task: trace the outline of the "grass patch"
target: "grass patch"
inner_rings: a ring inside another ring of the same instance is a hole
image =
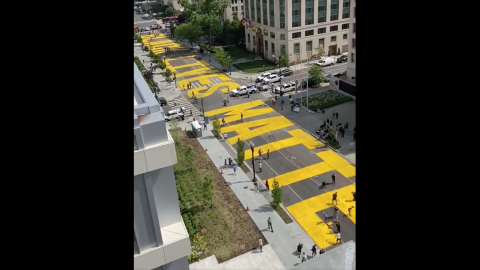
[[[143,76],[143,72],[147,70],[144,66],[142,62],[138,57],[134,57],[134,61],[137,66],[142,74],[142,75],[147,83],[149,87],[153,94],[155,92],[154,90],[155,88],[153,78],[145,78],[147,77]]]
[[[246,73],[258,73],[274,69],[278,68],[277,67],[261,60],[255,60],[257,61],[252,61],[243,63],[233,64],[233,66],[242,71]],[[265,68],[263,67],[265,64]]]
[[[317,109],[323,110],[352,100],[354,99],[332,90],[329,90],[324,92],[312,95],[309,96],[309,109],[313,111],[317,111]],[[307,107],[307,100],[305,99],[301,100],[300,98],[295,100],[298,102],[302,102],[302,106]]]
[[[227,47],[226,46],[225,51],[232,59],[236,60],[242,58],[253,60],[256,56],[256,55],[247,51],[242,49],[235,46],[230,46],[232,47]]]
[[[208,250],[207,254],[201,254],[202,258],[215,255],[219,263],[223,262],[252,250],[258,247],[258,239],[262,239],[265,246],[267,241],[250,217],[234,193],[220,174],[218,169],[213,163],[197,139],[192,136],[188,136],[186,132],[180,130],[171,136],[176,138],[176,151],[178,162],[174,167],[182,214],[186,226],[191,237],[195,233],[203,229]],[[208,174],[213,178],[213,207],[205,206],[209,203],[204,194],[204,177]]]
[[[292,223],[293,221],[290,217],[284,210],[281,206],[276,205],[275,203],[271,203],[272,206],[282,219],[285,223],[286,224]]]

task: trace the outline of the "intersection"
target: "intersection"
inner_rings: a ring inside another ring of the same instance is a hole
[[[222,102],[231,90],[245,84],[244,80],[230,78],[226,73],[220,71],[204,60],[197,60],[193,54],[181,56],[174,52],[186,49],[163,34],[142,36],[146,44],[150,45],[154,54],[165,54],[164,47],[171,48],[165,61],[166,65],[175,74],[177,87],[184,90],[181,98],[192,102],[193,93],[198,98],[203,98],[206,114],[211,119],[215,115],[220,119],[224,118],[226,123],[221,132],[227,134],[228,142],[235,150],[237,138],[255,146],[255,153],[250,152],[246,143],[245,162],[251,165],[253,157],[256,166],[258,178],[269,183],[269,187],[273,187],[273,180],[278,181],[283,191],[283,204],[287,210],[319,247],[328,248],[336,244],[334,218],[325,219],[325,214],[330,217],[333,215],[332,194],[337,191],[338,197],[337,206],[341,213],[337,218],[342,227],[342,241],[355,240],[356,202],[352,200],[352,192],[355,192],[356,169],[341,156],[301,129],[288,119],[264,103],[265,96],[259,93],[251,95],[250,98],[243,97],[231,98],[228,106],[224,107]],[[319,188],[323,181],[330,184],[332,172],[336,174],[336,185],[328,185],[326,189]],[[258,162],[263,164],[263,172],[258,172]],[[263,151],[263,158],[259,160],[258,149]],[[200,109],[199,103],[192,103],[194,107]],[[186,89],[186,84],[192,84],[192,89]],[[348,215],[348,209],[352,207],[351,216]],[[239,119],[243,112],[243,122]],[[271,155],[267,158],[267,148]],[[317,126],[317,122],[311,124]]]

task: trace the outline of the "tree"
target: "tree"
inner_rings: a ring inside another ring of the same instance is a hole
[[[203,31],[202,31],[200,26],[196,24],[189,22],[191,23],[186,23],[176,27],[175,34],[176,37],[181,40],[185,40],[189,42],[192,47],[194,42],[198,42],[203,35]]]
[[[310,68],[308,72],[311,79],[314,85],[318,85],[319,84],[324,80],[323,71],[319,66],[315,65],[311,67]]]
[[[275,208],[279,206],[283,199],[282,190],[279,185],[278,181],[274,178],[273,183],[272,195],[274,204],[273,207],[275,207]]]
[[[279,63],[281,67],[289,67],[289,62],[290,64],[289,57],[287,54],[282,54],[279,58]]]
[[[318,58],[320,58],[325,55],[325,53],[324,49],[322,45],[319,45],[316,49],[315,47],[315,51],[318,52],[314,55]]]
[[[174,141],[175,145],[177,145],[179,144],[178,137],[178,129],[179,125],[177,119],[174,118],[170,120],[170,124],[172,128],[171,130],[171,134]]]
[[[240,138],[237,138],[237,161],[239,166],[241,166],[243,163],[245,159],[245,155],[244,144],[243,140],[240,140]]]
[[[167,7],[169,8],[165,9],[164,13],[167,17],[174,16],[176,12],[174,8],[172,7]]]
[[[172,71],[168,68],[167,67],[165,71],[165,75],[168,79],[172,74]]]
[[[215,60],[223,66],[224,68],[228,66],[229,64],[229,56],[227,55],[222,47],[215,47],[214,50],[215,54],[214,55]]]
[[[215,35],[219,34],[222,31],[224,19],[223,15],[226,8],[230,7],[232,1],[228,0],[198,0],[194,1],[186,0],[179,0],[179,2],[184,9],[184,13],[186,16],[188,21],[196,24],[202,27],[205,26],[207,27],[209,34],[209,45],[211,45],[211,41],[212,33]]]
[[[204,177],[202,185],[202,189],[203,197],[205,200],[205,205],[207,208],[211,208],[213,205],[214,187],[213,182],[213,178],[208,174],[207,173]]]
[[[216,137],[218,138],[221,136],[221,132],[222,126],[221,128],[221,123],[217,116],[215,115],[212,121],[213,128],[213,132]]]

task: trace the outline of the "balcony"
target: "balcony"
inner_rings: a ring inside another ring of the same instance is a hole
[[[171,136],[169,131],[167,129],[168,140],[164,142],[154,145],[149,146],[141,150],[134,150],[134,176],[137,175],[174,165],[177,163],[177,160],[174,142]]]
[[[188,233],[182,220],[172,225],[161,228],[161,236],[162,234],[163,245],[158,247],[152,248],[139,253],[134,248],[134,270],[153,269],[189,255],[191,252],[191,246]],[[137,246],[135,242],[134,244],[135,248]]]

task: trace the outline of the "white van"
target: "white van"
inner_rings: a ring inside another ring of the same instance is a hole
[[[316,64],[322,67],[333,65],[334,65],[335,61],[335,59],[331,57],[328,57],[324,60],[319,60],[319,63]]]

